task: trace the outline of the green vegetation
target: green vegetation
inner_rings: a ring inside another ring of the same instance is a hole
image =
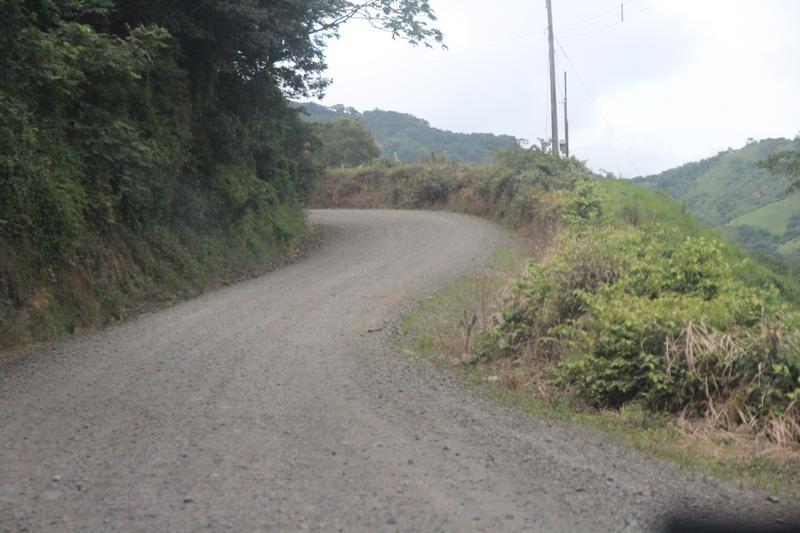
[[[379,110],[367,111],[362,114],[352,108],[339,105],[327,107],[311,102],[299,104],[308,114],[307,119],[313,122],[327,122],[340,118],[356,118],[361,120],[374,137],[381,150],[381,157],[388,160],[410,163],[415,163],[432,156],[439,158],[474,163],[481,163],[492,158],[493,150],[501,148],[512,148],[519,145],[519,140],[511,136],[481,133],[463,134],[432,128],[428,122],[408,114]]]
[[[316,169],[312,128],[300,119],[286,97],[316,94],[324,88],[324,45],[342,23],[355,15],[414,44],[440,42],[443,36],[427,24],[434,18],[428,3],[421,0],[380,0],[365,4],[336,0],[237,0],[194,2],[143,0],[0,0],[4,26],[0,35],[0,348],[52,337],[119,318],[148,304],[195,292],[219,275],[265,267],[295,247],[305,230],[304,200]]]
[[[576,160],[554,160],[545,149],[538,147],[525,149],[517,148],[496,150],[493,163],[480,166],[430,159],[414,164],[400,164],[382,161],[361,168],[329,169],[312,190],[309,203],[315,207],[375,208],[379,207],[452,209],[496,220],[515,228],[540,223],[540,200],[544,192],[573,185],[578,181],[587,179],[592,175],[584,165]]]
[[[731,221],[728,226],[734,227],[745,226],[747,225],[767,230],[770,233],[777,237],[784,235],[789,227],[793,217],[800,214],[800,195],[791,195],[784,199],[770,204],[766,206],[752,211]]]
[[[790,178],[792,188],[796,189],[800,188],[800,134],[795,140],[794,150],[784,150],[771,154],[766,159],[761,162],[761,166],[775,173],[784,175]]]
[[[474,166],[430,160],[414,165],[375,164],[367,167],[329,171],[312,192],[312,201],[319,206],[444,208],[486,217],[516,228],[537,245],[526,252],[537,259],[523,262],[519,254],[503,251],[485,271],[439,293],[402,319],[403,344],[407,350],[430,356],[504,392],[498,393],[539,413],[584,423],[611,433],[628,444],[719,474],[747,479],[767,488],[797,486],[798,461],[794,452],[800,444],[800,285],[727,240],[666,195],[619,180],[594,181],[580,161],[554,161],[545,150],[501,150],[493,164]],[[782,456],[766,457],[769,450],[786,450]]]
[[[771,154],[791,147],[793,142],[785,139],[770,139],[758,142],[752,142],[740,149],[722,152],[711,158],[666,171],[658,175],[635,179],[634,183],[662,190],[674,198],[686,203],[688,208],[703,221],[712,226],[721,226],[742,215],[785,198],[789,188],[789,180],[784,176],[778,176],[760,166],[759,162]]]
[[[462,319],[465,311],[478,317],[477,326],[481,331],[491,327],[493,316],[509,282],[524,267],[527,256],[522,248],[499,249],[486,268],[431,296],[402,318],[399,346],[408,354],[427,358],[443,368],[462,372],[472,385],[503,402],[537,415],[579,424],[644,452],[676,462],[689,469],[705,471],[715,476],[740,481],[787,497],[800,496],[800,459],[790,453],[778,453],[767,443],[754,442],[745,436],[716,431],[708,432],[702,422],[693,425],[688,420],[655,413],[637,404],[630,404],[617,409],[588,408],[582,403],[566,394],[559,394],[548,385],[540,367],[519,359],[501,358],[492,360],[482,359],[464,364],[465,331]]]
[[[689,210],[710,226],[721,228],[728,237],[754,252],[780,259],[795,271],[800,265],[800,235],[795,224],[790,222],[791,217],[800,213],[798,194],[792,191],[798,181],[798,159],[800,152],[800,136],[793,141],[785,139],[770,139],[758,142],[750,142],[742,149],[723,152],[714,157],[666,171],[658,175],[635,179],[634,182],[645,187],[658,189],[685,203]]]
[[[360,120],[347,118],[338,118],[329,122],[321,123],[314,123],[312,127],[314,134],[321,144],[319,152],[319,164],[324,168],[353,167],[368,163],[379,157],[380,151],[370,133],[365,128]]]
[[[627,184],[584,184],[554,199],[569,229],[544,261],[531,263],[516,281],[501,320],[487,338],[485,357],[525,357],[549,366],[552,381],[593,406],[615,408],[634,403],[650,410],[703,418],[720,429],[763,432],[781,445],[800,443],[800,355],[800,317],[796,308],[797,286],[756,265],[742,264],[739,255],[720,237],[704,231],[687,231],[669,222],[683,216],[677,208],[659,221],[647,222],[632,214],[640,206],[621,196]],[[613,194],[623,209],[604,214],[604,196]]]
[[[464,318],[470,321],[475,317],[475,331],[484,331],[490,327],[500,291],[508,284],[508,280],[522,268],[529,257],[528,251],[520,246],[496,249],[484,269],[435,294],[418,307],[402,317],[400,328],[402,336],[397,339],[404,349],[413,353],[426,356],[441,364],[462,363],[458,357],[469,351],[469,340],[466,335]],[[464,366],[465,369],[476,368]]]

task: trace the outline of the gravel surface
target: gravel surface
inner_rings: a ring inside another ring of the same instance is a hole
[[[792,530],[797,504],[702,478],[619,446],[579,428],[518,413],[480,396],[424,362],[399,354],[388,340],[399,315],[426,295],[481,264],[506,236],[499,228],[474,218],[444,213],[389,211],[314,211],[312,221],[332,228],[322,247],[295,265],[116,327],[67,342],[42,347],[0,363],[0,530],[252,531],[256,530],[393,531],[635,531],[656,529],[671,512],[707,521],[723,515],[764,528]]]

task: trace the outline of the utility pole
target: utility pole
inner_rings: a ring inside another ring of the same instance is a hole
[[[568,111],[568,104],[567,100],[568,96],[567,87],[567,73],[568,72],[564,71],[564,120],[565,142],[565,157],[568,158],[570,157],[569,141],[569,134]]]
[[[548,20],[549,40],[550,85],[551,107],[551,120],[552,130],[551,135],[552,153],[555,158],[559,158],[559,148],[558,125],[557,109],[556,88],[554,37],[551,0],[546,0],[546,4]]]

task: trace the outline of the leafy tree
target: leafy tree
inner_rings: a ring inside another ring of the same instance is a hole
[[[321,92],[330,81],[320,75],[325,68],[324,51],[327,40],[336,37],[342,24],[352,19],[365,20],[378,29],[389,32],[393,38],[405,39],[412,44],[431,45],[444,42],[442,33],[429,25],[436,20],[428,0],[215,0],[118,0],[120,16],[114,26],[155,23],[165,28],[184,44],[187,62],[193,70],[204,71],[208,76],[215,71],[231,72],[246,80],[265,72],[277,80],[286,91],[295,95]]]
[[[793,150],[785,150],[773,153],[760,163],[763,167],[775,173],[786,175],[790,178],[792,188],[796,190],[800,190],[800,134],[795,138]]]
[[[311,102],[307,102],[299,105],[308,115],[308,120],[315,122],[328,122],[337,118],[360,118],[366,127],[372,134],[381,148],[383,158],[391,160],[397,159],[403,162],[417,162],[433,156],[479,164],[493,160],[493,150],[500,148],[513,148],[520,145],[520,140],[508,135],[498,135],[483,133],[463,134],[434,128],[426,121],[409,114],[379,110],[367,111],[362,114],[354,109],[340,105],[327,107]]]
[[[352,167],[367,163],[375,159],[380,155],[380,151],[370,133],[359,119],[338,118],[330,122],[314,124],[313,131],[320,141],[322,146],[320,156],[322,164],[327,167]]]
[[[245,218],[246,213],[263,213],[275,202],[296,202],[304,193],[312,166],[310,155],[312,146],[309,128],[299,122],[285,95],[320,92],[328,82],[323,77],[325,44],[348,19],[364,19],[397,38],[428,45],[442,41],[442,34],[429,25],[435,18],[427,1],[421,0],[121,0],[0,0],[4,21],[0,45],[0,239],[23,239],[54,258],[66,259],[78,245],[78,233],[88,225],[105,229],[121,223],[132,227],[155,223],[192,222],[197,228]]]
[[[0,34],[0,323],[7,308],[22,309],[28,296],[42,287],[59,287],[59,276],[77,272],[90,279],[103,278],[109,247],[156,239],[179,264],[181,275],[188,273],[187,260],[178,253],[186,236],[201,236],[241,251],[247,262],[264,262],[274,251],[287,249],[298,238],[304,227],[303,201],[317,169],[311,126],[301,121],[287,96],[318,94],[326,87],[324,46],[347,20],[362,19],[400,39],[429,46],[442,42],[442,34],[431,26],[435,18],[427,0],[0,0],[2,27]],[[210,260],[201,249],[199,262]]]

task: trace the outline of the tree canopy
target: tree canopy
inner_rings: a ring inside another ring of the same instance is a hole
[[[60,242],[52,251],[57,256],[65,253],[82,225],[137,224],[178,216],[219,222],[221,211],[240,219],[245,212],[264,210],[270,203],[302,196],[310,172],[310,133],[287,104],[286,95],[317,93],[329,82],[323,77],[325,44],[348,19],[362,19],[400,39],[427,45],[442,42],[442,33],[429,25],[435,18],[427,0],[0,0],[4,20],[0,43],[0,230],[5,238],[27,235]]]
[[[326,167],[352,167],[367,163],[379,157],[380,151],[371,134],[359,119],[339,118],[325,123],[314,123],[313,131],[321,143],[320,156],[321,164]]]
[[[319,94],[326,87],[324,47],[347,20],[362,19],[395,38],[430,47],[442,41],[442,34],[431,25],[436,18],[427,0],[0,0],[0,320],[7,307],[19,308],[38,286],[58,284],[59,273],[79,270],[91,277],[104,277],[109,244],[139,238],[158,239],[162,249],[175,252],[190,235],[209,237],[262,261],[269,250],[287,248],[300,236],[304,223],[303,199],[318,168],[311,126],[300,121],[287,96]],[[180,272],[186,270],[185,258],[178,258]]]
[[[762,166],[775,173],[786,175],[791,181],[792,188],[796,190],[800,190],[800,134],[794,139],[794,149],[783,150],[770,155],[762,162]]]
[[[112,17],[114,27],[120,29],[129,26],[156,24],[165,29],[182,43],[191,69],[209,69],[230,72],[245,80],[250,80],[264,72],[278,81],[283,89],[293,95],[319,93],[330,81],[321,75],[325,68],[324,53],[326,40],[338,36],[341,25],[352,19],[366,20],[375,28],[389,32],[393,38],[404,39],[413,44],[431,45],[444,42],[442,32],[430,26],[435,17],[428,0],[117,0],[116,16]],[[71,0],[73,4],[109,4],[112,0]]]

